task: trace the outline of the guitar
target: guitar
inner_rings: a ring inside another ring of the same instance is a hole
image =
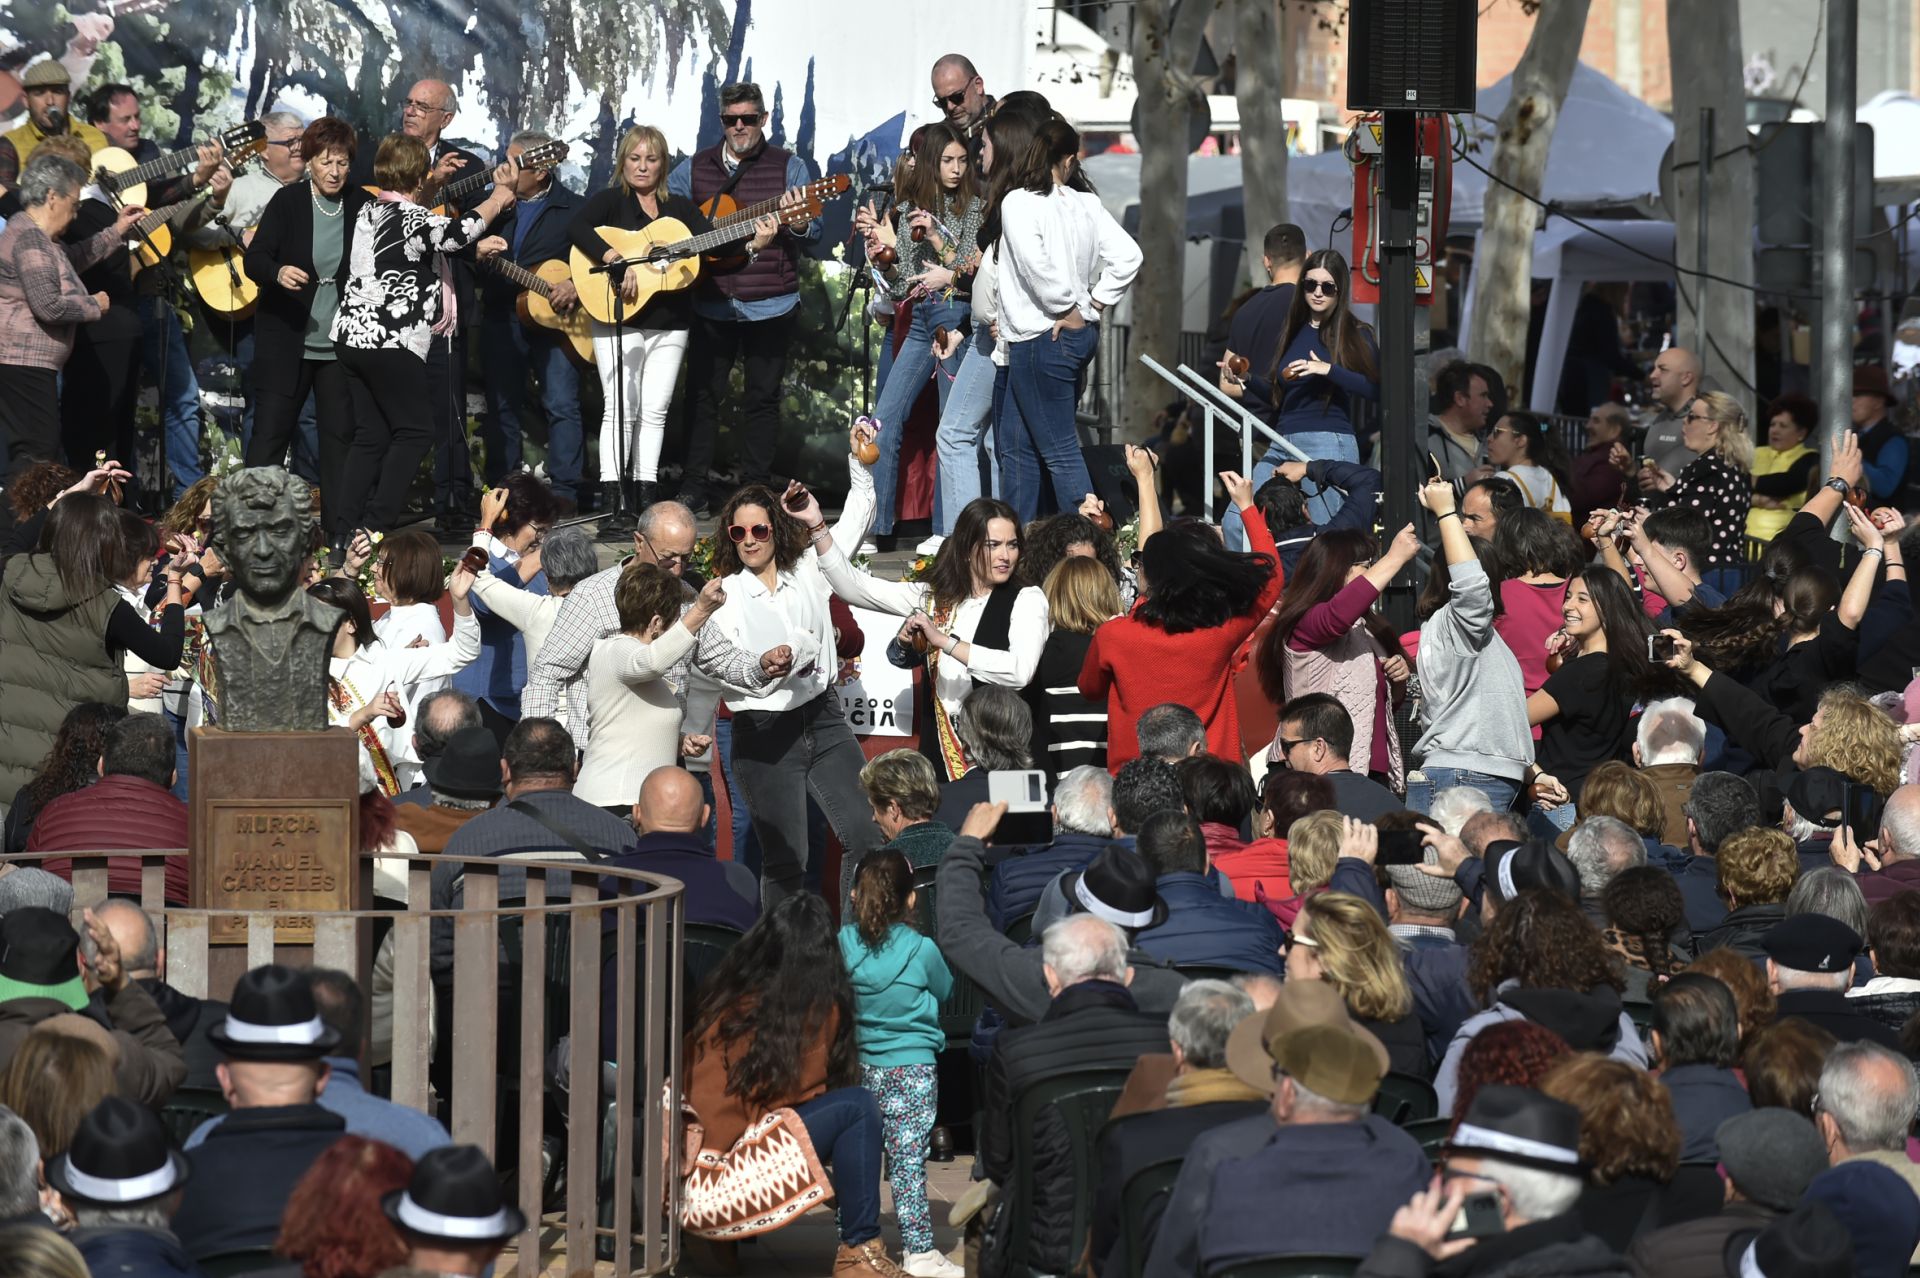
[[[190,193],[186,199],[152,210],[135,225],[128,238],[129,264],[130,274],[136,276],[143,270],[156,264],[170,254],[173,245],[171,228],[165,225],[174,214],[194,203],[204,194],[205,187]]]
[[[450,216],[455,210],[455,204],[466,196],[493,183],[493,167],[483,163],[479,169],[440,188],[435,194],[436,203],[431,210],[437,216]],[[518,159],[519,168],[530,170],[546,170],[556,167],[567,158],[569,144],[559,139],[524,150]],[[368,184],[364,189],[371,194],[378,196],[383,189]]]
[[[587,314],[602,323],[613,324],[640,311],[654,296],[691,287],[700,274],[702,255],[722,246],[753,237],[756,219],[773,214],[789,225],[802,225],[820,215],[823,201],[846,192],[851,184],[846,174],[838,174],[807,184],[803,200],[782,210],[778,197],[728,214],[710,231],[697,236],[679,219],[659,218],[638,231],[604,226],[595,229],[608,246],[627,259],[646,259],[629,269],[629,277],[638,281],[638,295],[632,303],[623,302],[612,283],[612,273],[597,271],[598,264],[575,246],[569,257],[572,278]]]
[[[113,203],[124,205],[145,204],[147,182],[191,172],[199,163],[197,146],[165,154],[141,164],[126,150],[111,146],[93,153],[94,180]],[[230,159],[236,160],[265,148],[265,128],[259,121],[250,121],[221,132],[218,140]]]
[[[592,367],[595,363],[589,315],[579,306],[566,313],[556,311],[551,301],[553,286],[570,280],[569,265],[556,259],[546,260],[530,270],[503,256],[488,258],[488,265],[524,291],[516,300],[516,310],[523,325],[551,330],[565,337],[570,355],[582,366]]]
[[[239,321],[251,315],[257,303],[260,288],[246,275],[243,262],[245,248],[240,232],[224,221],[224,215],[216,215],[215,223],[225,231],[226,241],[213,248],[190,246],[188,252],[188,271],[194,290],[206,310],[230,321]],[[229,165],[236,179],[244,172],[247,161]]]
[[[723,193],[713,197],[701,205],[702,212],[706,214],[717,230],[744,222],[749,224],[761,217],[777,211],[780,196],[745,207],[738,206],[731,195]],[[820,195],[821,200],[845,193],[849,189],[850,181],[847,175],[833,175],[810,184],[807,189],[810,196],[816,188],[830,185],[831,189]],[[710,260],[716,265],[724,261],[738,261],[737,257],[728,260],[716,255]]]

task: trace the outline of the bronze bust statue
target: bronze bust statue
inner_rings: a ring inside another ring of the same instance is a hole
[[[279,466],[238,470],[221,481],[213,495],[211,544],[230,571],[238,592],[206,615],[205,627],[214,657],[219,727],[236,732],[321,731],[328,727],[327,680],[334,632],[346,616],[342,610],[312,597],[301,587],[312,521],[309,485]]]

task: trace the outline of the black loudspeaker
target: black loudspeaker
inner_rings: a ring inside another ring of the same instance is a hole
[[[1477,0],[1350,0],[1347,109],[1361,111],[1396,109],[1435,112],[1472,112],[1476,106]]]
[[[1094,495],[1102,501],[1117,527],[1131,520],[1136,512],[1136,484],[1126,463],[1125,446],[1118,444],[1098,444],[1083,447],[1083,454],[1092,482]]]

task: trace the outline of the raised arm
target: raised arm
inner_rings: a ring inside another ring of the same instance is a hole
[[[1862,551],[1836,609],[1837,619],[1848,629],[1857,629],[1872,599],[1874,586],[1885,557],[1885,535],[1876,525],[1871,517],[1851,504],[1843,507],[1851,529],[1861,543]]]
[[[1456,627],[1474,650],[1484,647],[1493,632],[1494,609],[1491,585],[1458,515],[1453,481],[1435,477],[1422,486],[1417,496],[1419,503],[1434,515],[1441,535],[1443,557],[1449,573],[1450,603],[1428,621],[1429,625],[1443,616]]]
[[[575,587],[561,604],[553,626],[536,659],[531,664],[522,694],[523,717],[551,717],[564,708],[564,690],[582,674],[596,640],[619,631],[619,619],[614,597],[615,575],[600,573]]]
[[[1136,546],[1142,548],[1165,525],[1158,492],[1157,477],[1159,462],[1157,455],[1143,447],[1128,443],[1125,447],[1125,458],[1128,469],[1135,481],[1138,517]]]

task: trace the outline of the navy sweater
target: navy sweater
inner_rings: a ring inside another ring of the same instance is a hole
[[[1330,372],[1278,383],[1278,410],[1267,417],[1270,425],[1283,435],[1323,432],[1353,434],[1352,413],[1355,399],[1378,402],[1379,349],[1370,328],[1360,327],[1376,374],[1370,378],[1335,362],[1316,329],[1309,325],[1294,335],[1274,369],[1275,375],[1297,360],[1318,358],[1329,362]],[[1263,401],[1274,403],[1276,387],[1272,381],[1256,376],[1248,378],[1248,387]]]

